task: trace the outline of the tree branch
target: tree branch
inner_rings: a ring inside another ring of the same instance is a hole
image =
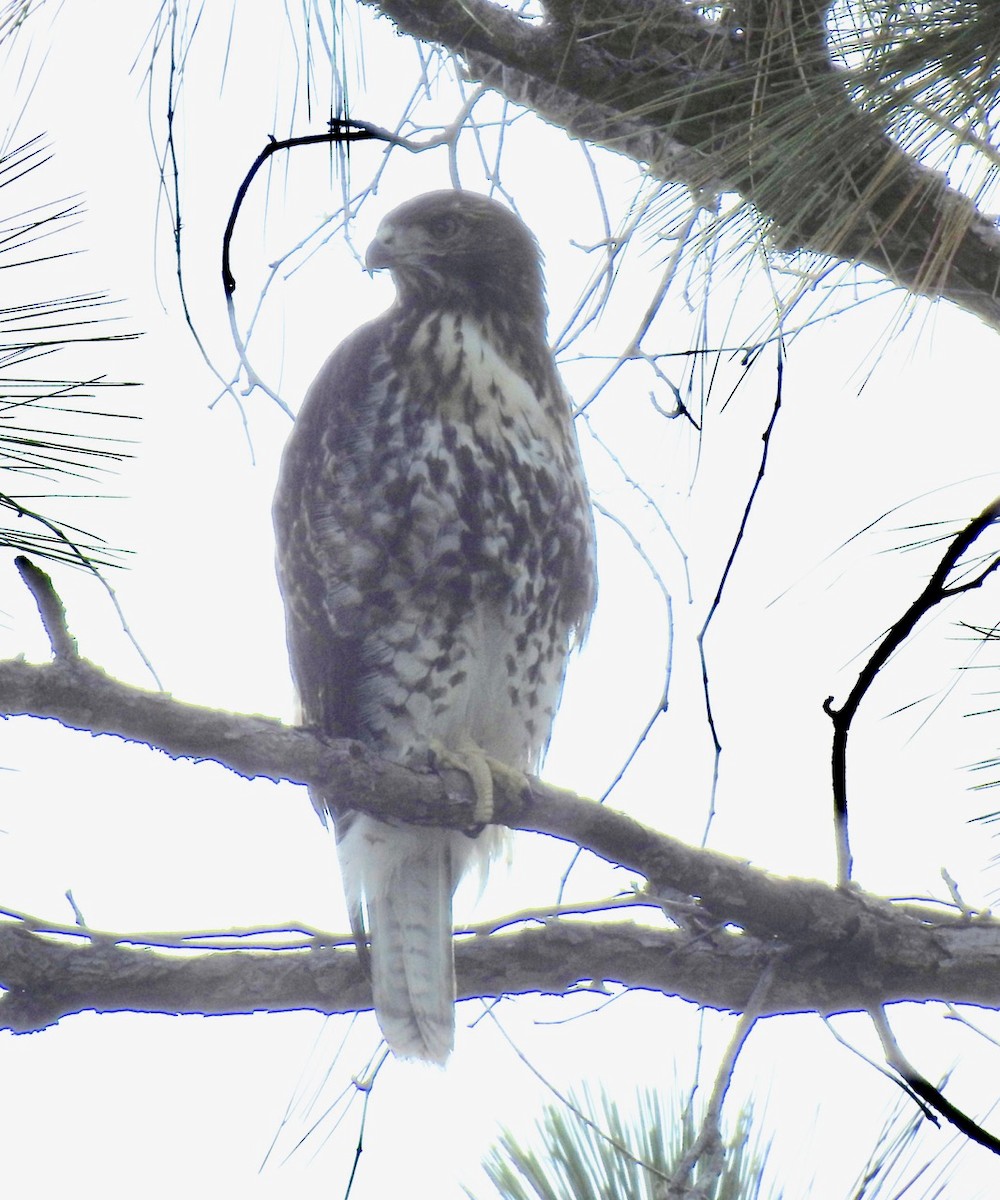
[[[270,719],[215,711],[117,682],[85,659],[38,665],[15,661],[0,662],[0,714],[54,719],[68,728],[135,741],[179,759],[212,760],[242,776],[311,785],[330,795],[350,797],[350,807],[381,818],[468,829],[474,822],[475,799],[469,780],[461,771],[421,772],[381,759],[361,743],[348,740],[327,741],[305,729],[292,728]],[[820,882],[798,881],[794,906],[787,908],[786,882],[722,853],[692,848],[613,809],[536,780],[503,771],[495,774],[495,822],[519,829],[552,835],[582,846],[601,858],[645,877],[654,893],[680,891],[697,899],[708,916],[737,925],[760,937],[797,939],[830,930],[830,923],[858,922],[857,898],[840,895]],[[871,911],[894,920],[893,906],[870,900]]]
[[[994,555],[983,568],[964,581],[948,584],[948,580],[962,559],[984,531],[1000,519],[1000,496],[962,528],[949,544],[922,591],[887,631],[860,672],[847,698],[839,708],[834,707],[832,695],[822,705],[834,726],[831,755],[835,829],[838,852],[838,882],[844,885],[850,880],[852,866],[848,824],[847,751],[852,722],[862,701],[884,666],[909,637],[923,617],[944,600],[980,587],[1000,566],[1000,556]]]
[[[610,979],[629,987],[649,988],[718,1008],[740,1010],[754,993],[766,968],[773,974],[765,995],[756,997],[761,1013],[869,1009],[873,1003],[934,998],[1000,1006],[1000,923],[886,901],[810,880],[780,879],[727,855],[693,848],[596,803],[530,779],[519,786],[510,772],[497,772],[496,821],[569,840],[646,879],[650,896],[688,894],[701,914],[696,932],[554,920],[541,929],[457,941],[460,992],[464,996],[540,991],[563,994],[584,981]],[[244,776],[312,784],[374,815],[462,828],[472,820],[475,800],[463,773],[427,774],[380,760],[358,742],[324,740],[272,720],[212,711],[119,683],[82,658],[38,666],[17,661],[0,664],[0,713],[54,718],[68,727],[142,742],[175,758],[211,759]],[[225,1012],[311,1008],[329,1012],[353,1011],[370,1005],[369,989],[352,950],[324,947],[268,953],[222,951],[192,958],[163,957],[117,944],[114,938],[87,932],[84,946],[13,922],[0,927],[0,1022],[12,1029],[38,1028],[80,1009],[188,1012]]]
[[[73,659],[78,656],[78,645],[69,630],[65,608],[48,575],[22,554],[14,559],[15,566],[34,599],[44,628],[48,636],[53,654],[58,658]]]
[[[599,924],[559,918],[538,927],[487,937],[459,937],[455,947],[459,999],[525,994],[567,995],[584,990],[606,990],[607,983],[674,996],[716,1009],[743,1011],[752,999],[759,1016],[809,1012],[828,1014],[869,1009],[875,996],[879,1003],[938,1000],[1000,1007],[1000,934],[995,923],[953,924],[948,927],[920,926],[900,914],[897,924],[907,927],[905,941],[893,954],[878,953],[843,929],[841,946],[790,947],[720,930],[709,936],[622,923]],[[0,924],[0,1028],[33,1032],[80,1011],[217,1015],[308,1010],[337,1015],[371,1008],[370,984],[353,949],[322,944],[279,951],[236,950],[169,956],[119,944],[106,935],[90,935],[90,940],[51,938],[19,923]],[[786,883],[786,900],[794,904],[795,882]]]
[[[774,235],[784,248],[806,250],[865,263],[915,294],[949,299],[996,327],[1000,326],[996,281],[1000,276],[1000,236],[995,225],[941,175],[914,162],[889,138],[876,116],[858,106],[849,91],[859,83],[829,60],[823,4],[773,5],[748,2],[733,7],[729,25],[701,17],[681,0],[606,0],[547,4],[548,21],[538,22],[484,0],[364,0],[391,18],[401,31],[462,55],[474,77],[576,136],[630,156],[663,180],[686,183],[698,194],[737,191],[775,224]]]

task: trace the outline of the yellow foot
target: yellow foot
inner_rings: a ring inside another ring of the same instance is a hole
[[[436,740],[432,741],[429,748],[430,766],[444,777],[448,771],[462,772],[471,782],[475,797],[470,832],[472,836],[478,835],[484,827],[492,822],[494,814],[494,797],[496,792],[507,798],[523,795],[531,786],[522,772],[488,756],[472,739],[466,739],[457,745],[447,746]]]
[[[478,830],[490,822],[493,814],[493,789],[492,762],[479,746],[469,739],[454,747],[448,747],[436,740],[430,744],[430,758],[432,767],[440,774],[449,770],[461,771],[471,782],[475,796],[475,803],[472,816],[472,823]]]

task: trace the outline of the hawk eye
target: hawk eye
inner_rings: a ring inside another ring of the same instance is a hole
[[[428,223],[429,232],[436,238],[447,239],[453,236],[458,230],[460,222],[454,214],[445,214],[432,218]]]

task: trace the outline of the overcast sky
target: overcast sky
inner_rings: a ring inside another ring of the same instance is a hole
[[[868,646],[921,588],[936,549],[900,550],[979,510],[996,492],[996,338],[948,308],[917,305],[865,281],[825,301],[844,313],[791,339],[769,473],[708,645],[722,758],[712,845],[779,873],[832,878],[826,695],[844,696]],[[71,509],[77,520],[135,554],[114,582],[132,628],[169,691],[190,702],[292,719],[292,702],[272,560],[269,502],[289,418],[260,390],[238,405],[221,391],[183,323],[152,135],[162,148],[165,56],[158,58],[150,112],[143,83],[157,3],[70,1],[39,16],[26,86],[9,63],[0,74],[5,112],[25,111],[8,142],[46,133],[54,160],[4,197],[4,211],[80,191],[88,212],[66,243],[88,253],[14,280],[16,303],[50,292],[108,289],[136,343],[109,349],[99,371],[143,383],[119,402],[132,413],[133,458],[103,488],[119,497]],[[355,1150],[360,1104],[337,1125],[337,1099],[379,1044],[374,1021],[295,1015],[216,1019],[81,1015],[35,1037],[0,1036],[0,1138],[10,1193],[51,1196],[100,1185],[103,1196],[339,1196]],[[333,851],[300,788],[239,781],[212,764],[173,763],[146,749],[20,720],[0,728],[0,905],[71,924],[67,887],[92,927],[119,930],[346,924]],[[673,600],[675,631],[671,704],[612,797],[614,805],[695,843],[706,823],[712,765],[693,644],[745,505],[777,386],[773,346],[745,373],[736,353],[690,375],[684,358],[663,360],[663,371],[703,413],[705,435],[663,415],[673,397],[645,368],[628,368],[591,407],[580,432],[595,499],[639,537]],[[457,1051],[446,1073],[389,1062],[374,1092],[355,1200],[408,1192],[454,1198],[480,1182],[476,1165],[502,1124],[528,1129],[549,1094],[515,1050],[560,1088],[598,1079],[627,1097],[636,1086],[692,1079],[699,1014],[684,1003],[636,993],[615,999],[507,1001],[489,1019],[475,1002],[460,1006]],[[947,895],[938,872],[947,866],[971,904],[985,903],[996,879],[984,870],[994,845],[966,820],[996,803],[971,791],[967,764],[995,752],[994,722],[965,715],[990,706],[993,661],[962,636],[956,621],[994,622],[995,592],[929,620],[866,702],[852,761],[853,836],[859,882],[883,895]],[[229,5],[208,6],[188,56],[176,135],[182,167],[185,285],[198,331],[217,367],[234,369],[219,273],[221,234],[237,186],[267,137],[322,128],[324,91],[311,118],[282,5],[260,5],[235,24],[225,72]],[[572,669],[545,776],[589,796],[603,794],[661,697],[670,636],[662,587],[615,522],[599,516],[602,598],[590,642]],[[772,1161],[786,1194],[833,1199],[846,1194],[896,1090],[807,1016],[766,1022],[752,1036],[735,1075],[734,1103],[751,1093],[776,1141]],[[357,260],[382,214],[406,197],[451,181],[445,153],[395,156],[346,241],[339,231],[277,272],[249,351],[257,371],[293,408],[333,345],[391,301],[391,281],[366,275]],[[529,115],[507,132],[502,179],[546,251],[553,338],[565,328],[600,258],[601,210],[582,149]],[[250,194],[235,245],[238,312],[247,323],[270,266],[340,206],[340,181],[320,148],[278,161]],[[605,313],[563,352],[563,372],[578,400],[594,389],[636,327],[674,245],[661,236],[686,210],[679,200],[639,231]],[[997,1073],[981,1042],[934,1010],[896,1013],[902,1044],[930,1079],[952,1068],[955,1102],[980,1115],[992,1104]],[[413,47],[351,8],[364,33],[365,75],[351,80],[354,116],[393,126],[418,72]],[[123,680],[151,683],[101,590],[78,572],[54,570],[83,653]],[[512,871],[496,880],[476,910],[481,917],[552,902],[571,852],[551,839],[520,836]],[[742,345],[771,314],[769,277],[751,262],[722,276],[708,312],[707,344]],[[660,353],[687,351],[702,319],[700,278],[683,269],[645,346]],[[33,607],[6,561],[0,651],[42,660],[47,649]],[[615,229],[641,186],[635,164],[593,151]],[[600,898],[630,887],[630,875],[585,859],[570,878],[569,898]],[[993,1159],[967,1148],[951,1195],[992,1195]],[[734,1022],[712,1014],[704,1024],[703,1076],[708,1082]],[[354,191],[375,175],[382,151],[362,144],[350,154]],[[877,1050],[864,1020],[843,1017],[836,1027],[868,1054]],[[655,501],[683,548],[685,560],[607,449]],[[461,147],[462,183],[486,189],[471,139]],[[444,89],[423,111],[454,115],[455,94]],[[926,1147],[943,1146],[950,1135],[929,1131]]]

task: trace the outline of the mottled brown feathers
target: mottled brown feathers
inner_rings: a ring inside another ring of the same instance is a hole
[[[540,256],[535,240],[519,218],[494,201],[462,191],[419,196],[386,216],[367,254],[370,267],[391,269],[398,300],[382,317],[351,334],[326,362],[307,395],[284,456],[274,507],[279,579],[285,603],[290,658],[305,721],[332,735],[358,737],[398,761],[423,762],[431,744],[460,753],[482,752],[519,770],[536,771],[547,746],[570,646],[586,630],[595,594],[592,519],[568,401],[545,341],[545,309]],[[377,1009],[387,1038],[397,1052],[442,1061],[451,1047],[450,970],[450,894],[469,860],[485,859],[494,835],[476,840],[447,831],[393,827],[364,819],[341,842],[350,903],[368,907]],[[316,796],[317,807],[335,811],[342,832],[351,797]]]

